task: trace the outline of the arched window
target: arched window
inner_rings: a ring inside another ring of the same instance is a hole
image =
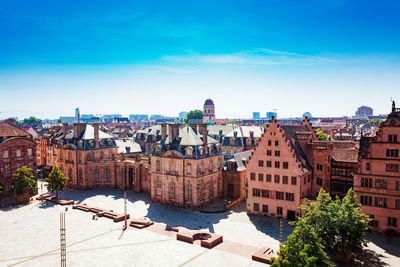
[[[187,175],[191,175],[191,163],[187,163]]]
[[[156,194],[157,196],[161,196],[162,189],[161,186],[161,181],[158,179],[156,183]]]
[[[214,198],[214,190],[213,183],[210,179],[209,186],[209,197],[210,199]]]
[[[200,201],[204,201],[205,197],[204,189],[204,185],[202,182],[200,185],[200,190],[199,199]]]
[[[94,179],[95,183],[99,183],[100,181],[99,173],[99,169],[97,167],[94,172]]]
[[[82,185],[83,183],[82,169],[80,168],[79,167],[78,178],[78,185]]]
[[[109,183],[110,181],[110,169],[106,169],[106,182]]]
[[[214,161],[210,160],[209,165],[209,171],[212,172],[213,170],[213,162]]]
[[[189,184],[187,186],[187,201],[192,201],[192,186],[193,185]]]
[[[170,185],[169,195],[170,199],[175,199],[176,196],[175,191],[175,182],[171,182]]]
[[[156,171],[160,171],[160,160],[157,160],[156,163]]]
[[[68,173],[68,177],[71,182],[72,180],[72,170],[73,169],[69,168]]]

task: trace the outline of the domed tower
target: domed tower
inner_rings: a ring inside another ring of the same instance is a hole
[[[203,122],[213,121],[215,118],[215,107],[213,102],[211,99],[207,99],[204,104],[203,109]]]

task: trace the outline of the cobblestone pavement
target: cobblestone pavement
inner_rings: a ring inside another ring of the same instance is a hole
[[[66,211],[67,266],[226,266],[267,266],[251,260],[251,254],[262,246],[269,246],[275,249],[279,248],[279,220],[273,218],[258,216],[247,216],[244,204],[231,211],[215,214],[203,213],[159,205],[151,202],[147,195],[128,192],[128,213],[134,218],[146,216],[157,224],[141,231],[130,227],[126,232],[121,230],[123,223],[115,223],[109,219],[101,217],[92,221],[92,214],[72,209],[46,202],[36,201],[27,205],[13,207],[0,211],[0,266],[59,266],[60,259],[59,252],[59,212]],[[361,256],[357,264],[373,263],[377,266],[400,266],[400,251],[397,240],[388,241],[381,235],[368,235],[372,241],[366,250],[371,252]],[[95,206],[112,209],[116,212],[123,213],[123,192],[116,190],[92,190],[90,191],[67,191],[61,193],[63,199],[72,199]],[[163,230],[166,224],[210,231],[223,235],[224,242],[213,249],[208,249],[176,240],[174,232],[169,233]],[[285,221],[285,239],[292,229]]]

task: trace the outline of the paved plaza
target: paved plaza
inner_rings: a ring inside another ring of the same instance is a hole
[[[121,231],[123,222],[115,223],[111,220],[103,217],[93,220],[93,214],[70,208],[52,203],[36,201],[27,205],[17,206],[0,211],[0,266],[59,266],[60,259],[59,220],[59,212],[66,212],[67,266],[227,266],[267,266],[251,260],[251,254],[263,246],[270,246],[276,250],[279,246],[279,220],[267,217],[246,215],[244,203],[232,211],[215,214],[196,212],[152,203],[147,195],[128,192],[128,212],[132,218],[146,217],[155,222],[154,226],[141,230],[129,227],[127,231]],[[360,258],[359,266],[367,263],[377,266],[400,266],[400,243],[398,239],[388,239],[381,235],[368,235],[373,242],[368,245],[367,253]],[[113,210],[123,214],[124,206],[123,192],[116,190],[93,190],[91,191],[67,191],[61,193],[63,199],[73,199],[81,203]],[[189,229],[199,229],[223,235],[224,242],[211,249],[203,248],[198,243],[193,244],[177,241],[175,232],[164,231],[166,225],[185,227]],[[285,221],[285,239],[292,229]]]

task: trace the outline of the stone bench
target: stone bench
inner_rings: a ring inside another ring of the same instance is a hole
[[[274,251],[274,250],[268,247],[262,247],[264,248],[259,249],[256,253],[252,255],[252,260],[253,260],[269,264],[271,263],[271,258],[273,257],[277,257],[277,255]]]
[[[142,229],[150,226],[154,224],[155,223],[147,218],[143,217],[143,218],[134,219],[130,221],[130,226],[140,229]]]
[[[222,242],[223,242],[223,236],[218,234],[202,232],[198,231],[184,231],[182,232],[178,232],[177,235],[177,240],[179,240],[193,244],[194,240],[200,240],[201,246],[209,248],[212,248]]]

